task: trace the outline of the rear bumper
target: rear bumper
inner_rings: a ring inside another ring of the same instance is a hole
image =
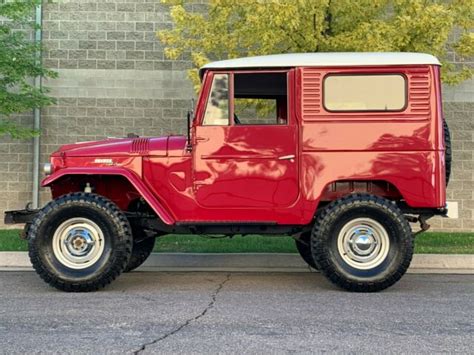
[[[25,210],[20,210],[6,211],[4,217],[4,224],[8,225],[11,224],[20,224],[31,223],[34,218],[35,218],[39,211],[39,209],[23,209]]]
[[[401,209],[402,213],[412,215],[431,216],[429,217],[438,216],[447,217],[448,211],[447,206],[438,208],[414,208],[407,205],[406,203],[402,202],[403,203],[398,203],[398,207]]]

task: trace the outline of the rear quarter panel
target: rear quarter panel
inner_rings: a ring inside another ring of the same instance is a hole
[[[297,82],[301,83],[297,88],[297,100],[301,103],[297,115],[301,123],[301,149],[302,193],[306,198],[304,210],[306,215],[315,209],[314,204],[319,201],[325,187],[333,181],[348,180],[384,180],[393,184],[411,207],[441,207],[445,205],[444,182],[443,144],[439,140],[439,110],[437,97],[439,93],[435,84],[439,67],[427,66],[399,67],[387,67],[342,68],[302,68],[297,71]],[[324,78],[329,74],[393,74],[401,74],[406,77],[407,89],[407,106],[402,112],[330,112],[324,108]]]

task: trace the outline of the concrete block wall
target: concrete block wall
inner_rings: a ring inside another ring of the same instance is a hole
[[[3,211],[10,209],[24,208],[27,202],[31,200],[32,183],[33,173],[32,175],[33,159],[32,155],[33,147],[31,141],[21,141],[12,139],[8,137],[0,137],[0,227],[3,222]],[[18,121],[25,126],[33,127],[33,114],[26,113],[18,117]]]
[[[433,230],[462,231],[474,231],[474,91],[468,97],[464,96],[470,91],[455,92],[459,88],[445,88],[449,95],[458,95],[467,101],[445,101],[443,109],[445,116],[451,132],[453,156],[451,181],[449,183],[447,191],[447,200],[457,202],[459,209],[459,219],[454,219],[438,218],[430,220]],[[470,85],[459,86],[473,90],[474,86],[474,81],[470,80]],[[469,102],[465,99],[467,98],[472,100]]]
[[[44,85],[51,88],[51,94],[58,99],[56,104],[42,111],[41,161],[46,162],[50,153],[62,144],[100,139],[111,136],[124,136],[128,133],[150,136],[184,132],[186,111],[191,107],[190,99],[195,95],[185,72],[192,64],[185,58],[175,61],[168,60],[164,57],[163,46],[156,37],[156,31],[173,26],[167,8],[157,0],[107,0],[94,2],[85,0],[44,2],[43,29],[43,40],[47,50],[44,56],[44,64],[59,72],[59,79],[46,81]],[[459,203],[461,218],[456,220],[434,219],[433,227],[438,230],[463,231],[474,231],[474,185],[473,153],[474,149],[474,79],[455,87],[444,87],[444,110],[452,131],[454,156],[452,181],[448,190],[448,198]],[[0,140],[0,217],[6,209],[23,208],[26,202],[31,201],[32,172],[32,144],[27,141],[15,141],[3,136]],[[20,120],[27,125],[32,125],[32,115],[26,113]],[[204,5],[196,1],[191,6],[194,11],[205,11]],[[49,191],[41,191],[41,199],[43,203],[49,199]]]
[[[188,80],[186,70],[190,68],[190,62],[185,60],[169,61],[164,56],[163,47],[156,37],[156,32],[171,26],[168,9],[158,1],[123,0],[94,2],[82,1],[63,1],[56,3],[44,3],[43,40],[48,50],[45,54],[44,63],[59,73],[59,78],[45,83],[51,90],[51,94],[58,99],[57,105],[43,110],[42,161],[47,161],[48,155],[61,144],[102,139],[106,137],[123,137],[128,133],[151,136],[185,132],[186,112],[191,106],[191,99],[195,95]],[[41,199],[44,203],[49,197],[49,191],[42,191]]]

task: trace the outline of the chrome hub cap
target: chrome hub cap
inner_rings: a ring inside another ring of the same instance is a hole
[[[72,218],[62,223],[55,232],[53,238],[53,253],[60,263],[69,268],[76,269],[83,269],[91,266],[97,262],[103,253],[104,249],[104,236],[99,226],[90,220],[85,218]]]
[[[357,218],[345,224],[339,233],[337,241],[339,254],[346,263],[355,268],[365,270],[373,268],[381,264],[387,257],[390,245],[390,241],[387,232],[383,226],[375,220],[368,218]]]

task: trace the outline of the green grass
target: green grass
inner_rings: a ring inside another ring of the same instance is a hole
[[[254,235],[245,237],[239,236],[228,238],[210,239],[212,238],[189,235],[175,235],[159,238],[155,244],[155,251],[160,252],[184,252],[207,253],[256,253],[260,252],[265,253],[297,253],[294,240],[289,237],[266,237]]]
[[[244,253],[248,252],[257,253],[297,253],[293,239],[289,237],[273,237],[253,236],[239,237],[220,239],[211,239],[198,236],[185,235],[181,236],[173,235],[168,235],[157,240],[155,247],[156,252],[212,253]],[[416,239],[415,246],[415,253],[424,253],[431,254],[435,253],[444,254],[474,254],[474,233],[442,233],[430,232],[419,235]],[[27,251],[27,242],[18,238],[19,230],[0,230],[0,251]]]
[[[415,253],[432,254],[474,254],[474,233],[440,233],[433,232],[429,233],[424,233],[415,238]]]
[[[21,240],[19,237],[20,230],[0,230],[0,251],[27,251],[27,243],[25,240]]]

